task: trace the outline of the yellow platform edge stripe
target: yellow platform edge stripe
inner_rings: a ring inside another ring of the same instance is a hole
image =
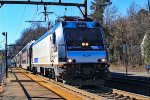
[[[3,93],[3,86],[0,85],[0,94]]]
[[[84,100],[84,99],[74,94],[59,88],[51,84],[45,80],[40,78],[37,76],[26,72],[25,70],[19,69],[20,73],[21,72],[36,82],[48,89],[52,91],[60,96],[65,99],[70,100]]]

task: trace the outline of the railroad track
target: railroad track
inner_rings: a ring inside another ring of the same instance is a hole
[[[116,89],[112,89],[112,92],[104,93],[99,93],[97,94],[103,97],[105,97],[111,100],[150,100],[150,97],[145,96],[141,95],[128,92]],[[106,87],[105,87],[103,88],[108,88]]]
[[[85,86],[87,87],[80,87],[82,90],[82,88],[87,91],[98,95],[103,97],[109,100],[150,100],[150,97],[145,96],[137,94],[124,91],[116,89],[108,88],[110,87],[100,86],[95,86],[95,88],[91,88],[88,86],[89,87]]]
[[[108,81],[112,81],[119,82],[129,84],[140,86],[149,87],[150,89],[150,81],[142,80],[130,78],[126,77],[112,76],[111,75],[111,79]]]
[[[44,80],[49,83],[54,85],[55,86],[64,90],[72,93],[81,97],[86,100],[150,100],[150,97],[145,96],[132,93],[124,91],[119,90],[106,87],[102,86],[94,88],[92,87],[94,86],[88,86],[87,85],[88,89],[84,88],[81,87],[83,86],[78,87],[72,86],[58,82],[55,81],[45,77],[39,75],[36,77],[38,77]],[[30,73],[32,72],[28,72],[26,73]],[[26,74],[25,71],[24,74]]]
[[[105,86],[112,88],[118,89],[121,90],[126,91],[137,94],[148,96],[150,96],[150,91],[149,93],[150,89],[150,83],[149,79],[144,79],[146,78],[142,79],[141,79],[138,77],[139,78],[135,77],[136,78],[132,77],[128,76],[129,77],[123,76],[112,75],[111,78],[112,79],[107,80]]]

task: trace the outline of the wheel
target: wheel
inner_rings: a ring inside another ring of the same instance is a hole
[[[62,83],[65,84],[68,82],[66,80],[62,80]]]
[[[45,75],[43,76],[48,77],[49,75],[48,76],[49,72],[49,71],[46,67],[45,71]]]
[[[149,74],[149,71],[150,69],[147,69],[147,73]]]
[[[59,77],[55,76],[55,81],[58,82],[58,78]]]
[[[33,68],[33,74],[36,75],[37,74],[37,70],[34,66]]]
[[[51,78],[54,79],[55,79],[55,74],[53,69],[51,69]]]

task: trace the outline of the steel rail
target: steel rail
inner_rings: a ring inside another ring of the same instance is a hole
[[[132,98],[132,100],[136,100],[134,99],[141,100],[150,100],[150,97],[146,96],[133,93],[120,90],[116,89],[111,89],[114,91],[111,93],[116,93],[120,95],[121,95]]]
[[[150,81],[142,80],[134,79],[123,77],[118,77],[114,76],[116,77],[112,76],[110,77],[113,78],[109,80],[114,81],[126,83],[136,85],[148,87],[150,87]]]
[[[113,100],[111,99],[116,100],[150,100],[150,97],[142,95],[129,92],[116,89],[110,88],[105,86],[101,86],[101,89],[105,90],[103,91],[108,90],[112,90],[108,92],[100,92],[98,91],[92,92],[93,90],[93,88],[91,92],[103,97],[107,99]]]

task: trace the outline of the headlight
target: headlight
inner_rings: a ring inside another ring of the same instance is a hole
[[[86,46],[89,46],[89,43],[85,43]]]
[[[68,63],[72,63],[72,59],[68,59]]]
[[[76,63],[76,60],[74,59],[70,59],[70,58],[66,61],[69,63]]]
[[[82,46],[85,46],[87,44],[83,43],[82,42]]]
[[[107,61],[106,58],[102,58],[101,61],[102,62],[106,62]]]

